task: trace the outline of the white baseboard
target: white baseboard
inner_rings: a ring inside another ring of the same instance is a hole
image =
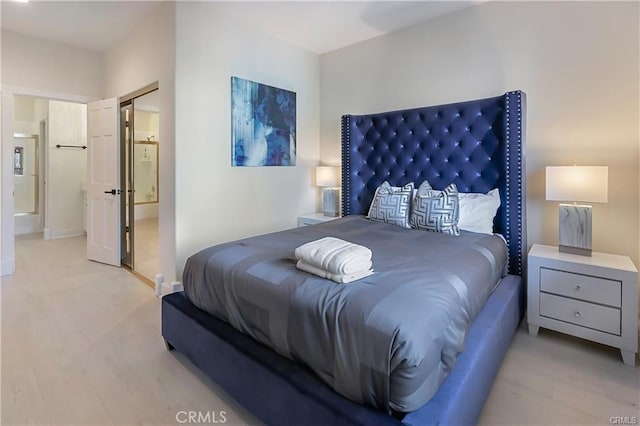
[[[14,274],[15,270],[15,259],[9,259],[5,260],[0,261],[0,276],[5,276]]]
[[[50,230],[49,229],[49,233],[50,239],[56,239],[77,236],[86,234],[82,228],[74,228],[72,229]]]
[[[181,282],[174,282],[170,283],[164,282],[162,284],[162,289],[161,296],[162,296],[176,292],[183,291],[183,286]]]
[[[33,226],[27,225],[25,226],[16,226],[14,229],[14,234],[16,235],[20,235],[33,234],[38,233],[38,228]]]
[[[159,218],[159,203],[154,203],[152,204],[141,204],[135,205],[134,210],[134,214],[135,220],[140,220],[152,218]]]
[[[51,230],[48,228],[44,228],[43,231],[43,239],[48,240],[52,239],[51,238]]]
[[[154,279],[155,285],[156,296],[161,298],[163,289],[164,278],[162,274],[156,274]]]

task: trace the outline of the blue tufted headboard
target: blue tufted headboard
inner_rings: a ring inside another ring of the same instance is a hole
[[[507,241],[510,255],[509,273],[523,276],[526,239],[524,151],[526,95],[520,91],[513,91],[497,97],[444,105],[364,115],[343,115],[342,121],[342,215],[358,215],[367,213],[376,188],[386,180],[392,185],[399,186],[412,182],[418,186],[426,179],[435,189],[441,189],[453,181],[461,192],[485,192],[499,187],[502,202],[494,224],[494,231],[502,234]]]

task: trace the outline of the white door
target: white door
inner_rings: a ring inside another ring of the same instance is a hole
[[[89,103],[87,107],[88,154],[87,175],[87,255],[88,259],[116,266],[120,266],[121,255],[120,250],[120,198],[119,147],[119,112],[116,98]]]

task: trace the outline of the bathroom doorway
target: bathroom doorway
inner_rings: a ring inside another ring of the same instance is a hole
[[[123,199],[121,212],[122,226],[121,234],[122,248],[122,264],[144,279],[148,283],[152,285],[159,270],[159,238],[159,168],[159,124],[160,116],[158,90],[156,86],[120,103],[121,131],[121,179],[123,190]]]
[[[80,103],[61,101],[25,95],[14,95],[14,102],[12,126],[13,134],[14,227],[14,235],[41,234],[44,239],[53,239],[84,235],[86,230],[85,212],[86,154],[86,105]]]

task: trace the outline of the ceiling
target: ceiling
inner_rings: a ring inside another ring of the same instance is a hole
[[[1,0],[1,7],[2,29],[101,52],[105,51],[133,30],[137,23],[150,13],[160,3],[151,1],[31,1],[27,3],[20,3],[13,1]]]
[[[288,1],[228,2],[224,3],[225,10],[233,17],[237,17],[245,24],[265,33],[316,53],[321,54],[447,14],[476,4],[482,1],[400,1]],[[118,42],[161,3],[157,1],[32,1],[28,3],[19,3],[12,1],[1,1],[2,29],[102,52]]]
[[[321,54],[422,22],[477,4],[479,1],[401,1],[301,1],[279,2],[237,2],[230,10],[231,14],[240,18],[247,24],[265,33],[316,53]]]

